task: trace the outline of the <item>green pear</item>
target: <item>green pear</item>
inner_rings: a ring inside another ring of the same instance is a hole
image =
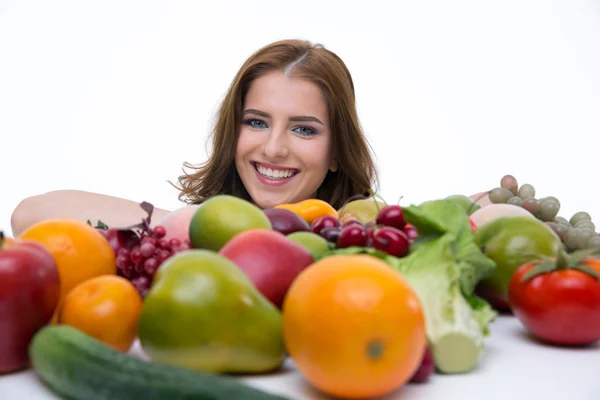
[[[152,361],[203,372],[220,373],[255,373],[271,371],[281,366],[286,354],[282,331],[282,313],[257,290],[244,272],[228,259],[210,250],[193,249],[178,253],[167,259],[157,271],[151,288],[145,300],[139,317],[138,334],[141,346]]]
[[[363,224],[375,221],[380,209],[387,205],[383,202],[371,198],[367,199],[354,200],[349,202],[338,211],[340,221],[346,218],[356,219]]]
[[[272,225],[267,215],[257,206],[243,199],[229,195],[217,195],[207,200],[198,207],[191,219],[189,230],[190,242],[193,248],[218,251],[232,238],[239,233],[252,229],[272,229]]]

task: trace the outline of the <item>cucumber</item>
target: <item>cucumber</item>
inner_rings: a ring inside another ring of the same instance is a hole
[[[29,355],[33,368],[42,380],[54,391],[68,399],[77,400],[152,400],[156,399],[183,400],[231,400],[235,399],[254,400],[290,400],[287,398],[268,393],[244,384],[229,376],[198,372],[171,366],[151,363],[113,349],[96,339],[71,326],[65,325],[47,325],[36,333],[30,344]]]

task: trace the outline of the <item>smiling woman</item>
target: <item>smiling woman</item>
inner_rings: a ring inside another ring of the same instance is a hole
[[[359,194],[368,196],[377,182],[377,174],[368,143],[361,129],[355,105],[354,87],[350,72],[339,57],[322,46],[299,40],[286,40],[273,43],[259,50],[246,60],[237,74],[220,108],[217,123],[213,132],[213,154],[204,165],[198,167],[185,163],[196,172],[179,177],[180,198],[190,203],[197,203],[216,194],[231,194],[251,201],[263,208],[269,208],[278,204],[296,202],[312,197],[325,200],[337,208],[349,197]]]
[[[283,40],[268,45],[258,50],[247,59],[234,78],[219,109],[212,137],[213,153],[203,165],[195,166],[187,162],[183,165],[191,170],[178,178],[179,199],[189,204],[198,204],[215,195],[230,194],[250,201],[262,208],[271,208],[278,204],[298,202],[310,198],[319,198],[338,208],[349,198],[358,195],[369,196],[378,182],[377,173],[369,145],[361,128],[355,104],[355,93],[351,75],[343,61],[334,53],[320,45],[300,40]],[[142,211],[137,202],[99,194],[73,190],[59,190],[24,199],[12,214],[13,235],[17,235],[32,224],[44,219],[62,217],[84,220],[98,218],[110,226],[129,225]],[[169,211],[154,209],[154,221],[160,220]]]

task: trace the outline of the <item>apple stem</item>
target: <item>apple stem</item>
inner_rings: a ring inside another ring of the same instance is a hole
[[[3,246],[5,237],[4,232],[0,230],[0,250]]]

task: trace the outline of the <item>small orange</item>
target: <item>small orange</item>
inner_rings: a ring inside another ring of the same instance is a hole
[[[66,324],[77,328],[89,335],[122,352],[127,352],[131,347],[137,336],[137,327],[139,315],[143,304],[142,297],[130,281],[122,277],[114,275],[105,275],[93,278],[79,284],[69,292],[58,312],[58,323]]]
[[[111,274],[116,274],[116,256],[107,239],[97,230],[91,226],[81,221],[69,219],[50,219],[36,223],[23,232],[20,237],[38,242],[48,249],[55,259],[59,273],[61,285],[61,300],[65,297],[68,292],[78,284],[86,280],[100,275]]]
[[[422,305],[416,293],[400,274],[383,261],[368,255],[333,255],[319,260],[300,273],[289,289],[283,304],[283,331],[286,347],[294,363],[303,376],[314,386],[328,395],[346,398],[369,398],[386,395],[404,385],[416,371],[425,352],[426,344],[425,320]]]

